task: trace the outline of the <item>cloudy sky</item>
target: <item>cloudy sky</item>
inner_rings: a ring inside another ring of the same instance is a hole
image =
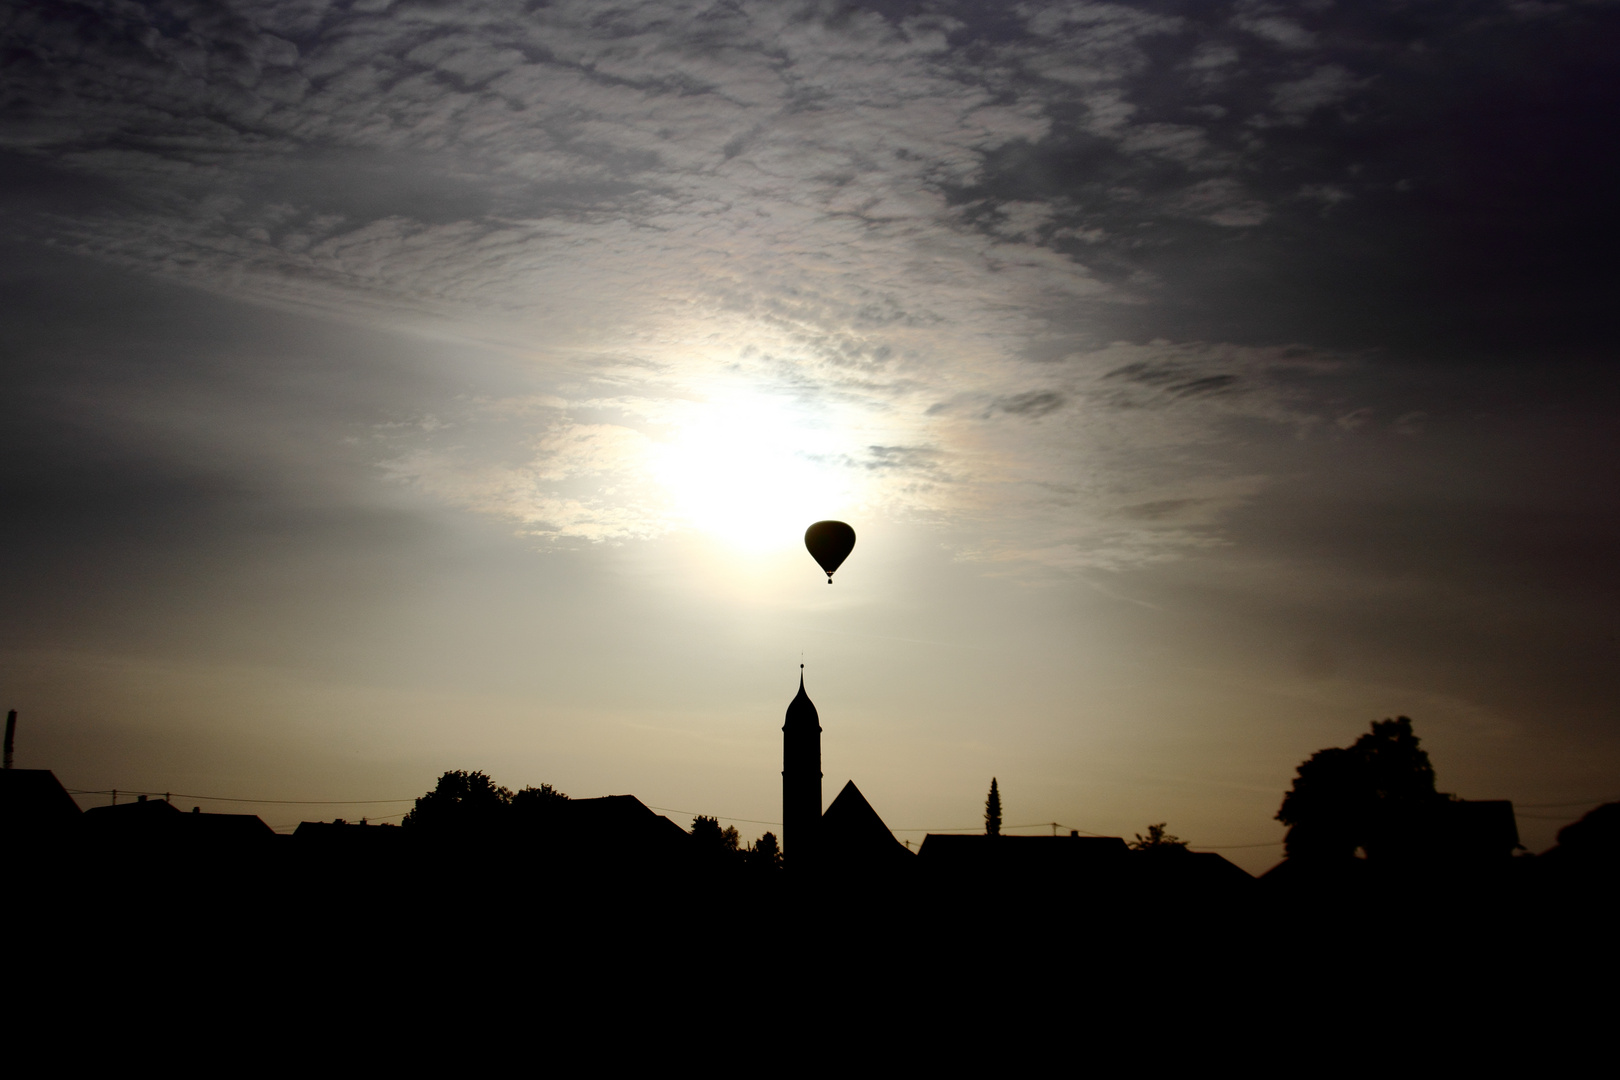
[[[9,5],[0,18],[0,301],[4,314],[0,693],[21,712],[19,765],[53,768],[69,785],[301,800],[410,797],[448,767],[756,822],[779,821],[780,722],[802,660],[823,719],[828,798],[851,777],[896,830],[974,826],[995,774],[1009,820],[1128,835],[1157,820],[1199,845],[1269,845],[1282,837],[1272,817],[1298,761],[1390,714],[1412,715],[1446,791],[1516,801],[1532,848],[1594,802],[1620,797],[1614,300],[1620,219],[1620,8],[1609,2],[926,3],[92,0]],[[831,589],[799,546],[805,525],[847,519],[861,540]],[[273,825],[343,810],[260,805]],[[1281,848],[1229,847],[1231,858],[1263,869]]]

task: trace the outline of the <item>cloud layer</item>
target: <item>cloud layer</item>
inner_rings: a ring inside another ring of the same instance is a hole
[[[1513,96],[1541,48],[1609,34],[1605,5],[1289,5],[937,4],[857,6],[765,3],[99,3],[14,8],[5,18],[7,118],[3,139],[14,235],[257,301],[309,308],[518,354],[533,378],[521,393],[462,397],[436,424],[377,430],[385,473],[550,538],[647,538],[691,521],[694,500],[663,480],[675,462],[739,460],[783,429],[782,465],[812,468],[828,501],[956,524],[1022,522],[963,543],[987,556],[1122,567],[1216,540],[1221,513],[1264,489],[1265,475],[1220,448],[1262,430],[1281,445],[1319,431],[1353,432],[1372,416],[1361,387],[1378,348],[1444,352],[1443,332],[1493,284],[1393,293],[1414,265],[1457,264],[1456,230],[1487,218],[1488,183],[1452,184],[1450,216],[1421,211],[1450,174],[1493,147],[1446,124],[1483,98]],[[1429,246],[1358,251],[1358,236],[1418,214]],[[1355,319],[1371,295],[1384,323],[1369,335]],[[1519,262],[1545,259],[1533,241],[1512,249]],[[1475,247],[1511,239],[1485,228]]]

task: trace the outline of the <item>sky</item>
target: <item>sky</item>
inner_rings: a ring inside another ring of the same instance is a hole
[[[0,15],[0,507],[0,706],[19,709],[18,766],[54,769],[70,788],[377,804],[225,803],[285,828],[302,819],[396,815],[447,769],[478,769],[512,788],[548,782],[576,797],[629,793],[662,810],[734,819],[746,840],[780,820],[780,724],[802,664],[822,719],[826,800],[852,778],[901,839],[979,824],[992,775],[1008,822],[1131,837],[1155,821],[1258,872],[1281,856],[1276,810],[1299,762],[1391,715],[1411,715],[1446,792],[1515,801],[1532,851],[1595,803],[1620,798],[1614,248],[1620,237],[1620,6],[1610,2],[936,3],[95,0],[8,5]],[[800,542],[816,519],[848,520],[859,543],[830,588]]]

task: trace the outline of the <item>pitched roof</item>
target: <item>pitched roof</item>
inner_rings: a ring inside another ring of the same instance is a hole
[[[79,807],[50,770],[0,769],[0,830],[9,833],[25,833],[50,830],[71,825],[80,817]]]
[[[688,834],[668,818],[655,813],[637,798],[628,794],[586,799],[571,799],[558,803],[557,812],[568,828],[578,831],[589,830],[598,832],[602,841],[614,836],[622,841],[634,838],[640,841],[662,845],[683,843]]]
[[[1131,851],[1130,855],[1135,876],[1144,883],[1157,888],[1171,890],[1196,889],[1201,891],[1243,889],[1256,880],[1245,870],[1213,851],[1194,851],[1180,845],[1162,845],[1157,847]]]
[[[933,871],[948,873],[1039,875],[1046,876],[1055,874],[1120,875],[1127,873],[1129,850],[1121,837],[959,834],[928,834],[919,851],[922,863]]]
[[[237,845],[274,839],[276,834],[255,814],[206,814],[196,810],[188,814],[164,800],[143,798],[136,802],[91,808],[82,817],[90,836],[103,840],[175,843]]]
[[[913,857],[912,853],[898,841],[853,782],[849,780],[822,816],[819,841],[824,859],[831,863],[852,864],[905,864]]]

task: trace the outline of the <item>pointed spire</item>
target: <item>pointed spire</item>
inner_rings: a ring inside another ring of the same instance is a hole
[[[809,698],[804,683],[804,666],[801,662],[801,673],[800,684],[796,695],[791,702],[787,710],[786,719],[786,725],[794,725],[796,720],[802,721],[806,720],[819,731],[819,716],[813,703]]]

